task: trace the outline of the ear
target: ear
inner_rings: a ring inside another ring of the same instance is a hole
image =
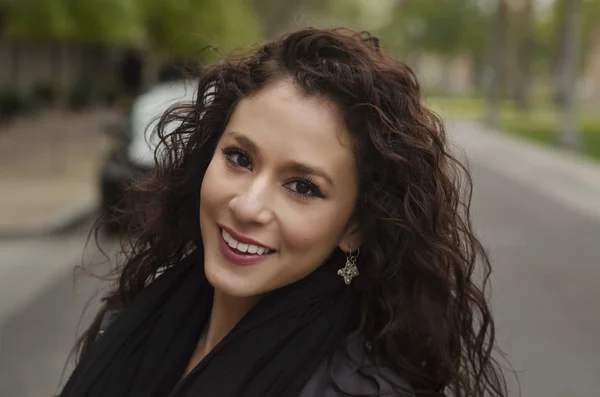
[[[361,243],[361,238],[360,233],[356,224],[352,223],[347,228],[338,245],[341,250],[348,254],[352,252],[356,252],[359,247],[360,247]]]

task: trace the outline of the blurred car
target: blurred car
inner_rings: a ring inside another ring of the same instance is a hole
[[[106,158],[100,173],[100,204],[101,216],[105,222],[108,234],[118,233],[122,227],[114,216],[122,209],[125,188],[133,182],[150,174],[155,167],[154,153],[158,140],[156,134],[153,134],[159,119],[172,105],[184,103],[193,103],[196,90],[197,81],[189,80],[180,80],[161,83],[135,99],[128,115],[122,125],[110,127],[107,131],[118,143]],[[177,125],[170,124],[166,128],[166,133],[175,129]]]

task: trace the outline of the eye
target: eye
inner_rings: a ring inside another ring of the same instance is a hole
[[[240,168],[252,169],[252,163],[248,154],[244,151],[240,149],[236,148],[223,148],[222,151],[223,157],[230,165],[235,167]]]
[[[300,178],[295,178],[286,183],[285,187],[290,191],[300,197],[305,199],[314,198],[323,198],[324,196],[317,184],[310,178],[306,177],[298,177]]]

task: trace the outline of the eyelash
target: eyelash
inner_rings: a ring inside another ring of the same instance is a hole
[[[223,159],[227,162],[232,166],[236,168],[245,168],[234,162],[231,158],[231,156],[235,155],[239,155],[244,156],[250,159],[250,156],[244,151],[240,149],[236,148],[225,148],[221,149]]]
[[[305,176],[301,176],[299,177],[295,177],[288,180],[285,185],[296,182],[300,182],[306,184],[309,189],[311,190],[312,194],[303,194],[286,187],[288,191],[300,198],[306,200],[313,198],[323,198],[325,197],[316,182],[311,177]],[[225,148],[221,149],[223,158],[231,167],[238,168],[245,168],[236,163],[231,157],[233,155],[241,155],[247,157],[251,164],[251,162],[248,153],[240,149],[231,147],[233,148]]]

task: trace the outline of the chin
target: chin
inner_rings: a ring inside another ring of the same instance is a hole
[[[260,286],[255,285],[250,279],[249,275],[242,275],[220,264],[216,265],[205,266],[205,272],[208,282],[212,285],[215,290],[228,296],[243,298],[255,297],[262,294]]]

